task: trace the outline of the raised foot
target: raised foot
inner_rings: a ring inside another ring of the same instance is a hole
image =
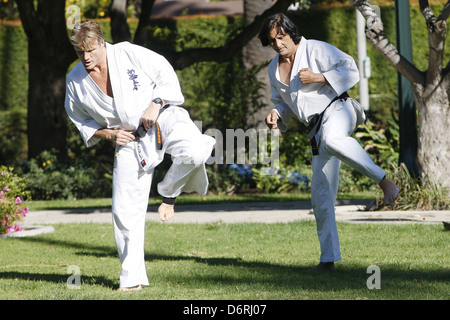
[[[164,221],[168,221],[174,217],[174,205],[166,204],[167,203],[163,203],[159,206],[158,211],[161,221],[166,222]]]
[[[383,205],[385,206],[387,205],[393,207],[399,195],[400,189],[396,184],[391,181],[384,178],[379,184],[382,190],[383,190],[384,196]]]

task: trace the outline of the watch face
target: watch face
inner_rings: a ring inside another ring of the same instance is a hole
[[[154,98],[156,99],[153,99],[153,103],[154,102],[158,104],[162,104],[161,105],[163,104],[162,99],[158,98]]]

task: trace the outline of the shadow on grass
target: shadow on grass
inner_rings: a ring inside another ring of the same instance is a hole
[[[19,279],[29,281],[36,281],[38,282],[43,281],[51,283],[60,284],[67,284],[68,278],[72,275],[65,272],[61,273],[38,273],[10,271],[2,271],[0,274],[0,279]],[[93,276],[82,274],[81,277],[81,285],[100,285],[104,287],[117,289],[117,282],[102,276]]]
[[[176,264],[161,281],[167,281],[184,284],[188,287],[203,287],[208,290],[211,286],[224,287],[231,287],[239,285],[258,288],[263,287],[290,293],[294,297],[298,291],[309,292],[313,291],[334,292],[349,290],[367,290],[367,280],[372,274],[367,272],[367,266],[352,262],[348,264],[344,261],[336,264],[336,272],[308,272],[313,265],[290,265],[231,257],[207,257],[179,255],[150,254],[146,251],[145,260],[150,263],[148,274],[152,275],[152,267],[151,263],[160,261],[177,262],[192,262],[200,265],[192,271],[186,271],[185,266],[179,266],[180,271],[176,272]],[[445,267],[430,269],[412,269],[409,265],[383,263],[380,267],[383,293],[401,291],[398,295],[401,299],[408,298],[410,294],[416,299],[427,298],[429,294],[434,295],[434,299],[440,299],[440,290],[444,291],[444,287],[448,288],[450,281],[450,271]],[[116,248],[110,246],[94,245],[81,242],[64,240],[57,240],[43,237],[19,238],[18,241],[39,243],[66,248],[74,249],[73,254],[85,256],[118,258]],[[65,283],[70,275],[65,272],[36,273],[12,271],[0,271],[0,278],[17,279],[58,283]],[[83,285],[99,285],[113,289],[117,289],[118,281],[113,281],[103,276],[82,274],[82,281]],[[442,299],[448,298],[443,295]]]
[[[268,285],[279,290],[309,290],[328,291],[353,290],[368,290],[367,281],[373,272],[366,273],[369,266],[356,265],[353,263],[347,266],[344,261],[336,263],[336,271],[309,271],[313,265],[286,265],[257,261],[246,261],[235,258],[227,258],[179,256],[146,255],[146,261],[160,260],[167,261],[191,261],[211,267],[232,267],[238,271],[230,272],[231,276],[224,276],[223,270],[216,275],[212,272],[200,275],[175,275],[171,274],[172,278],[167,280],[183,283],[204,283],[206,288],[210,282],[226,286],[233,286],[237,284],[253,285],[257,284]],[[450,283],[450,274],[448,269],[417,270],[399,265],[381,265],[381,280],[383,289],[402,290],[407,295],[409,290],[415,291],[424,289],[424,296],[431,283],[441,283],[447,287]],[[448,298],[442,295],[443,299]]]

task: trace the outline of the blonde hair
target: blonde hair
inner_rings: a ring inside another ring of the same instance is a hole
[[[104,36],[100,26],[97,22],[86,20],[76,23],[72,31],[71,35],[70,40],[73,46],[80,48],[87,49],[91,46],[95,39],[99,45],[104,41]]]

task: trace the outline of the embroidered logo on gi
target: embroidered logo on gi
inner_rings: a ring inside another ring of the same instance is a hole
[[[141,163],[141,164],[143,168],[146,164],[145,160],[142,160]]]
[[[133,90],[138,90],[139,82],[135,79],[137,79],[138,75],[135,74],[135,70],[133,69],[129,69],[128,68],[127,73],[129,77],[130,78],[128,79],[133,81]]]

